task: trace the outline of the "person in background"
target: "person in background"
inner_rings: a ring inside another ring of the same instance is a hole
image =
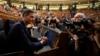
[[[29,9],[27,9],[23,11],[22,15],[22,19],[14,24],[11,28],[11,30],[9,30],[8,35],[7,41],[8,45],[7,44],[8,48],[7,50],[11,52],[15,51],[19,51],[24,50],[26,56],[34,56],[33,51],[36,50],[40,49],[45,45],[47,41],[47,37],[43,36],[44,37],[40,37],[42,38],[38,40],[38,39],[33,37],[33,39],[31,36],[28,31],[27,26],[27,25],[31,23],[35,20],[33,11]]]
[[[84,32],[85,32],[85,28],[84,27],[82,23],[81,25],[81,20],[86,17],[85,16],[83,13],[76,13],[75,16],[71,19],[71,23],[70,21],[66,21],[66,30],[69,35],[70,39],[70,44],[69,42],[70,46],[69,47],[70,51],[69,49],[69,54],[70,56],[77,55],[75,56],[79,55],[79,54],[80,50],[79,52],[80,46],[79,42],[80,36],[79,32],[78,34],[79,31]],[[82,33],[81,35],[83,36]],[[81,51],[82,51],[82,50],[81,49]],[[72,53],[73,53],[73,54],[72,55]]]
[[[3,8],[1,4],[0,7],[0,12],[3,12]]]

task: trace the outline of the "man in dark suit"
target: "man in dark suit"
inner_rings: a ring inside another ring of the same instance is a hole
[[[33,56],[33,51],[36,50],[37,50],[43,47],[43,46],[47,41],[47,37],[43,37],[45,36],[41,37],[41,40],[35,39],[37,38],[32,38],[30,35],[26,26],[31,23],[31,22],[35,20],[34,15],[33,17],[34,14],[32,10],[28,9],[26,9],[25,11],[24,9],[22,16],[22,20],[19,21],[14,24],[11,28],[8,34],[7,42],[8,44],[8,49],[7,49],[9,53],[9,51],[12,52],[17,51],[24,50],[25,54],[25,55],[29,56]]]

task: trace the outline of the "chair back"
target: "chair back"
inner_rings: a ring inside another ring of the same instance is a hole
[[[3,29],[3,21],[0,17],[0,31],[4,30]]]

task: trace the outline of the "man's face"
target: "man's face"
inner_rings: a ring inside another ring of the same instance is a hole
[[[75,21],[80,21],[82,19],[80,15],[78,15],[74,17]]]
[[[35,21],[35,19],[33,15],[33,13],[28,14],[30,15],[25,16],[25,20],[27,24],[29,24]]]

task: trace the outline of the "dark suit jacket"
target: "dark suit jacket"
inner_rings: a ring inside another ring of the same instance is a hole
[[[13,25],[10,30],[8,34],[7,42],[8,46],[7,44],[8,51],[10,51],[10,52],[23,50],[28,52],[40,49],[43,45],[35,38],[32,38],[28,32],[27,28],[26,28],[25,24],[22,20],[18,22]]]

